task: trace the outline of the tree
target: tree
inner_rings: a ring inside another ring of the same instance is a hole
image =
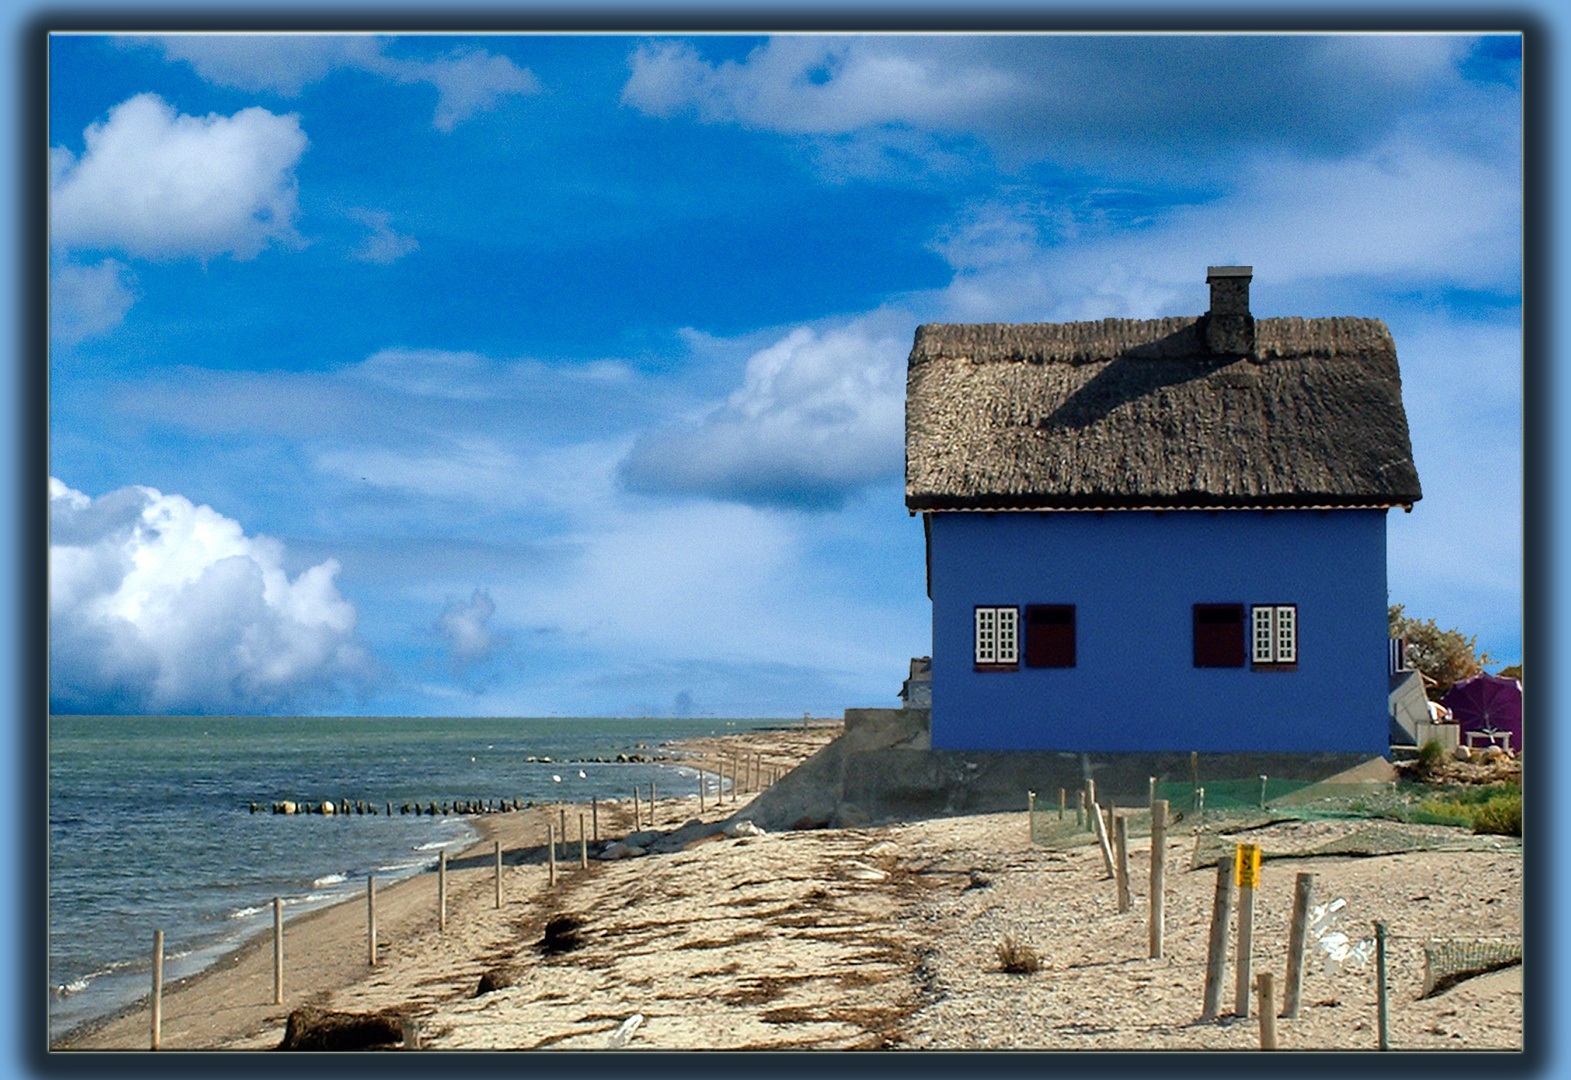
[[[1405,639],[1407,663],[1435,682],[1425,688],[1430,700],[1437,700],[1455,683],[1481,672],[1486,664],[1495,662],[1489,654],[1476,652],[1476,636],[1465,637],[1458,628],[1442,632],[1432,618],[1421,622],[1404,615],[1404,605],[1390,605],[1388,610],[1390,637]]]

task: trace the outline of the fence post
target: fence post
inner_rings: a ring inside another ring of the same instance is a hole
[[[1259,806],[1261,810],[1266,809],[1267,775],[1264,774],[1259,775],[1260,785]]]
[[[439,854],[438,879],[438,900],[439,932],[445,933],[446,925],[447,873],[447,860],[446,851],[442,850]]]
[[[501,909],[502,905],[502,853],[499,839],[495,844],[495,909]]]
[[[548,871],[548,884],[554,886],[556,882],[556,843],[554,831],[555,826],[548,818],[547,827]]]
[[[1058,806],[1058,820],[1063,821],[1065,817],[1066,801],[1066,793],[1064,788],[1060,787],[1059,791]]]
[[[1035,792],[1027,790],[1028,812],[1028,842],[1034,843],[1035,839]]]
[[[1148,794],[1148,806],[1154,806],[1156,801],[1157,791],[1157,778],[1151,775],[1148,779],[1149,796]]]
[[[648,825],[653,829],[656,825],[655,813],[657,799],[655,782],[652,780],[650,785],[651,789],[648,808],[649,812]]]
[[[591,807],[592,817],[593,838],[597,843],[599,842],[598,827],[598,806],[596,797],[592,797]]]
[[[1377,971],[1377,1018],[1378,1050],[1385,1051],[1389,1049],[1389,1025],[1387,967],[1387,928],[1383,922],[1375,921],[1373,925],[1375,930]]]
[[[368,958],[369,966],[375,967],[377,963],[377,918],[375,884],[375,875],[369,873],[367,887],[367,922],[368,944]]]
[[[1116,878],[1116,871],[1114,865],[1110,842],[1100,808],[1093,802],[1089,804],[1088,813],[1093,822],[1093,827],[1102,857],[1107,876],[1111,878]]]
[[[1114,845],[1116,872],[1117,912],[1122,913],[1128,911],[1131,902],[1130,895],[1127,834],[1128,818],[1123,815],[1116,815],[1114,819]]]
[[[585,822],[585,816],[581,813],[579,814],[580,836],[580,861],[581,869],[587,869],[588,862],[587,857],[587,836]]]
[[[150,1049],[155,1052],[161,1048],[162,994],[163,990],[164,936],[163,929],[155,930],[154,939],[152,978]]]
[[[1192,792],[1191,809],[1198,809],[1198,804],[1196,800],[1196,796],[1199,790],[1198,777],[1198,752],[1192,751],[1190,755],[1191,785]]]
[[[1154,959],[1163,957],[1165,944],[1165,857],[1169,804],[1167,800],[1158,799],[1153,802],[1151,812],[1151,836],[1149,889],[1150,893],[1149,934],[1149,957]]]
[[[282,902],[280,897],[275,897],[273,902],[274,914],[274,1004],[283,1004],[283,933]]]
[[[1226,962],[1226,933],[1231,910],[1232,885],[1231,874],[1232,868],[1225,857],[1218,857],[1217,876],[1209,936],[1203,1007],[1201,1020],[1215,1019],[1219,1013],[1223,979]]]
[[[701,767],[698,771],[698,795],[701,815],[705,810],[705,794],[706,778],[704,770]]]
[[[1306,942],[1308,914],[1312,904],[1315,874],[1300,872],[1296,875],[1294,901],[1290,921],[1288,951],[1282,1017],[1290,1019],[1296,1018],[1300,1007],[1304,954]]]
[[[1257,978],[1260,1049],[1265,1050],[1277,1050],[1273,985],[1273,975],[1268,972],[1261,972]]]
[[[560,827],[559,838],[562,845],[562,850],[561,855],[564,863],[567,856],[567,827],[565,806],[559,806],[559,821]]]
[[[1235,1014],[1244,1017],[1249,1016],[1252,975],[1252,946],[1255,892],[1258,881],[1260,848],[1256,845],[1239,844],[1236,849],[1235,862],[1239,890],[1237,939],[1235,961],[1237,977],[1235,992]]]
[[[633,789],[634,812],[633,817],[633,831],[638,831],[641,826],[642,813],[638,789],[636,783]]]

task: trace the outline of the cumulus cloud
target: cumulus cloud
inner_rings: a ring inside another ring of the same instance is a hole
[[[452,600],[447,604],[435,625],[436,632],[448,645],[455,673],[461,673],[473,668],[494,654],[507,651],[511,646],[510,636],[493,631],[489,623],[497,608],[488,591],[476,588],[468,600]]]
[[[331,559],[290,578],[282,567],[283,546],[267,537],[247,537],[240,524],[207,507],[146,487],[128,487],[95,499],[50,478],[50,709],[58,713],[239,714],[277,712],[338,698],[346,689],[367,686],[375,676],[372,660],[355,635],[356,611],[333,584],[340,565]]]
[[[136,95],[112,109],[107,119],[85,129],[85,153],[79,158],[61,146],[51,150],[50,240],[58,248],[115,248],[133,256],[155,260],[182,257],[209,258],[226,253],[240,260],[253,258],[271,243],[296,244],[297,183],[293,172],[308,143],[295,115],[279,116],[255,106],[231,116],[196,117],[180,114],[155,93]]]
[[[106,259],[95,265],[85,265],[62,258],[52,262],[50,278],[50,335],[53,340],[69,344],[109,331],[120,325],[135,298],[133,290],[134,278],[126,266],[113,259]]]
[[[415,238],[398,234],[391,227],[392,213],[352,207],[348,212],[350,217],[369,229],[370,233],[353,254],[357,260],[383,265],[388,265],[419,248],[419,243]]]
[[[187,62],[202,78],[217,85],[293,97],[338,69],[361,71],[407,85],[428,84],[439,92],[432,125],[445,133],[479,112],[491,109],[507,95],[536,93],[541,89],[538,78],[508,58],[474,47],[459,47],[433,60],[400,59],[386,55],[384,39],[360,35],[319,35],[207,34],[133,39],[135,43],[156,45],[169,59]]]
[[[758,506],[776,505],[820,509],[838,508],[857,489],[897,476],[902,464],[905,341],[861,323],[820,333],[804,326],[749,359],[743,385],[698,423],[643,433],[618,468],[624,487],[642,493],[700,495]]]

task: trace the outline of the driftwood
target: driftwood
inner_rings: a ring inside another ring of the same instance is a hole
[[[351,1051],[400,1046],[405,1042],[405,1017],[394,1012],[358,1013],[333,1011],[305,1006],[290,1012],[284,1037],[277,1049],[304,1051]]]

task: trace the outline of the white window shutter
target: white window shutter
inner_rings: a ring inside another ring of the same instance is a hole
[[[975,663],[980,664],[996,663],[997,648],[996,608],[977,607],[975,611]]]
[[[1296,607],[1289,605],[1275,607],[1275,658],[1278,663],[1296,663]]]
[[[1273,662],[1274,656],[1273,646],[1274,642],[1273,608],[1269,606],[1257,606],[1252,608],[1252,662],[1258,664],[1267,664]]]
[[[1018,662],[1018,610],[1014,607],[1002,607],[997,609],[998,632],[997,637],[997,662],[1001,664],[1014,664]]]

